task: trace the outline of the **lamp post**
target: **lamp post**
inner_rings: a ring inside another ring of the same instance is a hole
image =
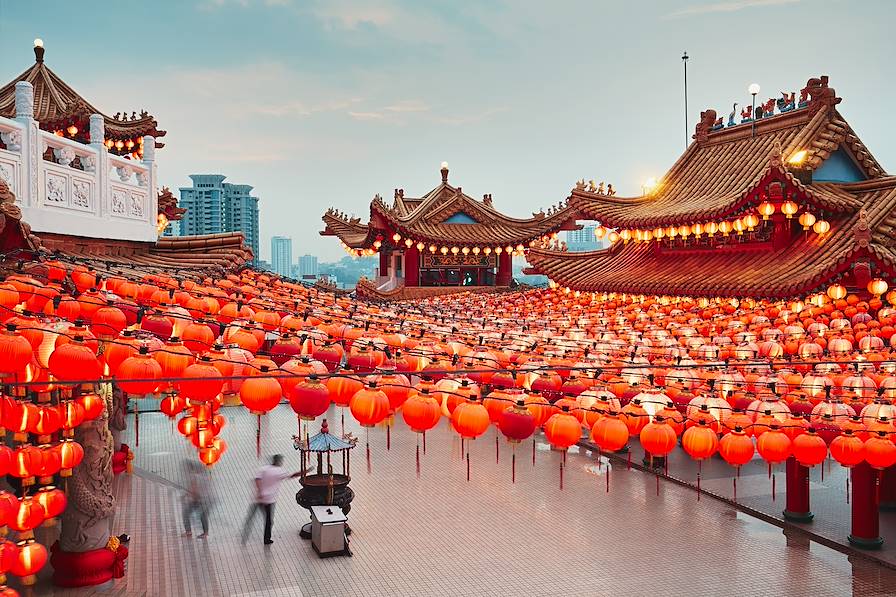
[[[760,87],[758,83],[753,83],[748,86],[748,91],[752,96],[752,109],[751,116],[752,114],[751,125],[751,137],[755,135],[755,127],[756,115],[755,111],[756,107],[756,96],[760,91]]]

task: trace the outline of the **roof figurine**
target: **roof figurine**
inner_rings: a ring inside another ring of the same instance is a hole
[[[26,81],[32,84],[34,93],[34,117],[39,123],[41,129],[84,143],[90,143],[89,121],[91,114],[103,114],[106,138],[103,140],[110,152],[139,159],[142,155],[142,141],[144,136],[151,136],[156,140],[155,147],[160,149],[165,145],[158,140],[167,133],[159,129],[157,121],[143,109],[138,117],[137,112],[132,112],[129,120],[126,112],[116,113],[114,117],[107,116],[82,97],[44,63],[45,49],[42,39],[36,39],[34,43],[35,63],[29,68],[0,89],[0,117],[15,118],[15,87],[17,82]]]
[[[600,221],[602,231],[614,242],[608,250],[585,253],[564,253],[536,248],[529,252],[530,271],[543,273],[562,286],[577,290],[717,296],[788,298],[820,290],[836,276],[845,276],[844,285],[864,289],[867,275],[892,277],[896,271],[896,176],[888,176],[835,107],[840,101],[825,76],[809,79],[795,108],[791,106],[795,94],[784,93],[775,103],[779,113],[757,109],[754,137],[750,127],[733,126],[719,128],[715,110],[702,111],[692,144],[650,191],[634,197],[612,197],[576,185],[568,200],[583,218]]]

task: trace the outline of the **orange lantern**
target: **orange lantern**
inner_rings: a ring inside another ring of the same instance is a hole
[[[405,401],[402,410],[402,415],[405,422],[412,430],[418,433],[424,433],[437,425],[441,417],[441,409],[439,404],[432,396],[427,388],[423,388],[420,392],[412,392],[411,396]]]
[[[545,435],[553,450],[561,451],[565,451],[580,440],[582,435],[582,429],[580,421],[574,416],[570,414],[568,407],[563,407],[562,411],[554,414],[548,419],[544,426]]]
[[[752,459],[755,452],[755,447],[751,438],[746,435],[739,427],[735,427],[733,431],[723,436],[719,442],[719,452],[723,459],[730,465],[737,467],[744,465]]]
[[[883,470],[888,468],[896,463],[896,445],[889,438],[887,432],[880,431],[876,434],[865,441],[865,460],[871,467],[879,470]]]
[[[490,423],[488,412],[482,404],[477,398],[473,397],[468,400],[458,405],[451,415],[451,420],[453,428],[465,439],[474,439],[484,433],[487,429]]]
[[[12,574],[19,577],[22,584],[28,586],[33,585],[36,581],[36,574],[43,568],[47,561],[48,556],[45,547],[31,539],[17,543],[19,550],[17,560],[10,570]]]
[[[682,436],[682,447],[688,454],[692,458],[699,461],[709,458],[718,450],[719,444],[719,440],[715,431],[711,428],[706,420],[700,420],[697,424],[686,429]]]
[[[762,458],[772,465],[782,462],[788,458],[792,453],[792,441],[782,432],[777,424],[772,423],[769,430],[758,436],[757,441],[757,450]]]
[[[269,370],[267,366],[262,365],[260,369],[262,374],[246,379],[240,388],[239,394],[242,402],[249,409],[252,414],[260,415],[268,412],[278,405],[282,397],[282,389],[276,378],[267,374]]]
[[[803,466],[810,468],[823,462],[828,454],[828,447],[824,440],[811,428],[809,430],[796,436],[792,440],[792,449],[793,455],[798,463]]]
[[[389,400],[385,393],[376,388],[375,384],[371,382],[367,386],[357,391],[351,398],[349,402],[349,407],[352,414],[359,423],[364,427],[372,427],[379,423],[389,415]]]
[[[829,447],[831,456],[839,463],[843,466],[849,468],[861,463],[865,458],[865,444],[860,438],[853,434],[852,430],[848,429],[841,434],[834,438]]]
[[[220,394],[224,386],[221,373],[218,368],[211,364],[211,360],[204,355],[195,363],[186,367],[183,372],[183,378],[175,384],[182,396],[190,400],[205,401],[212,400]]]
[[[675,446],[677,437],[673,429],[663,421],[661,416],[657,415],[653,421],[644,426],[640,433],[640,441],[642,446],[651,457],[665,457]]]
[[[128,358],[119,366],[117,371],[118,385],[125,393],[136,396],[142,396],[155,392],[159,384],[158,380],[162,375],[162,366],[148,354],[148,348],[143,346],[136,355]]]
[[[618,413],[611,413],[610,415],[600,418],[594,425],[591,431],[591,439],[604,451],[614,452],[621,449],[627,444],[629,436],[629,429]]]

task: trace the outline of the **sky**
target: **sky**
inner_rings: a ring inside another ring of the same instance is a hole
[[[613,183],[620,194],[637,194],[646,178],[661,176],[681,154],[703,108],[727,114],[734,102],[749,103],[748,84],[760,83],[760,100],[804,87],[806,79],[825,74],[843,101],[838,108],[887,171],[896,171],[896,126],[893,116],[896,1],[884,0],[655,0],[636,1],[448,0],[93,0],[89,2],[0,0],[0,81],[10,80],[33,63],[32,40],[43,38],[48,66],[106,114],[147,109],[168,133],[157,156],[160,183],[174,189],[188,185],[190,173],[224,173],[230,182],[254,185],[260,203],[261,257],[268,260],[272,235],[292,237],[294,258],[309,252],[329,261],[345,256],[336,238],[319,236],[321,214],[330,206],[367,218],[371,198],[377,193],[390,201],[395,188],[404,188],[406,196],[421,196],[439,183],[441,161],[450,163],[450,182],[476,198],[491,192],[496,208],[519,218],[562,201],[579,178]],[[685,128],[682,51],[688,51],[688,110]]]

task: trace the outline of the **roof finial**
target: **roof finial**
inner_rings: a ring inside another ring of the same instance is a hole
[[[445,160],[441,164],[441,170],[442,182],[447,184],[449,168],[448,170],[448,164]]]
[[[43,63],[44,59],[44,51],[43,40],[40,38],[36,38],[34,41],[34,50],[36,62]]]

